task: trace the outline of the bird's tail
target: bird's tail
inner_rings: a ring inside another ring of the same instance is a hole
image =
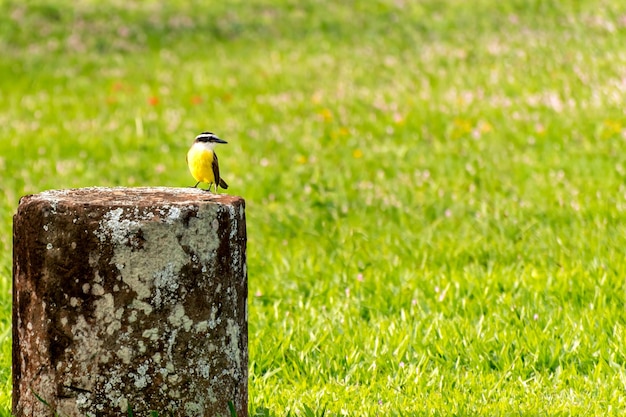
[[[221,178],[220,177],[219,183],[219,187],[224,189],[228,189],[228,184]]]

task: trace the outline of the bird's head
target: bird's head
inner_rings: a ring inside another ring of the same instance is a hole
[[[227,142],[219,138],[218,136],[211,132],[202,132],[202,133],[198,135],[195,139],[196,144],[197,143],[216,144],[226,144]]]

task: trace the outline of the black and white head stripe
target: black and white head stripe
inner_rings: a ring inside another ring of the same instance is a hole
[[[201,142],[205,142],[220,143],[224,144],[228,142],[221,139],[211,132],[202,132],[202,133],[198,135],[195,139],[196,141]]]

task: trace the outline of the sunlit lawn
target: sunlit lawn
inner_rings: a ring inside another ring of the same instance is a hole
[[[626,211],[626,5],[617,0],[595,1],[329,1],[166,2],[0,1],[0,400],[2,415],[10,415],[11,218],[22,195],[47,189],[92,186],[194,185],[183,159],[195,134],[209,129],[230,142],[221,149],[220,168],[232,192],[247,199],[250,355],[250,415],[422,415],[622,415],[626,410]]]

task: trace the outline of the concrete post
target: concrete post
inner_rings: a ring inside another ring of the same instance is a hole
[[[126,416],[130,405],[136,416],[149,416],[152,409],[161,416],[230,416],[228,403],[232,401],[238,416],[247,416],[247,289],[245,216],[243,198],[213,194],[197,189],[147,188],[86,188],[73,190],[49,191],[22,198],[14,222],[13,321],[13,414],[20,417],[68,416]]]

